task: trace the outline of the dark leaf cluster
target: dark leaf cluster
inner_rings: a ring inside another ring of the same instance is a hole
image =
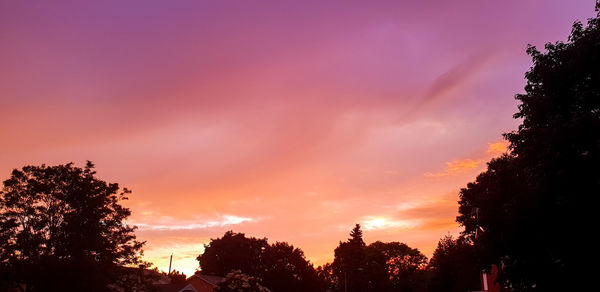
[[[201,273],[209,275],[225,276],[233,271],[238,270],[245,275],[260,279],[264,286],[275,292],[282,291],[320,291],[322,285],[312,264],[306,260],[303,251],[285,242],[277,242],[270,245],[265,237],[261,239],[252,237],[248,238],[245,234],[228,231],[220,238],[212,239],[210,243],[205,246],[205,252],[197,257],[201,268]]]
[[[142,250],[143,242],[137,241],[134,233],[135,227],[128,225],[123,221],[130,215],[130,210],[120,205],[130,191],[126,189],[120,189],[118,184],[105,182],[96,178],[93,164],[89,161],[84,168],[75,167],[72,163],[55,166],[26,166],[19,170],[15,169],[9,178],[3,182],[3,188],[0,194],[0,265],[3,270],[2,277],[5,285],[24,287],[29,291],[60,289],[74,291],[105,291],[122,273],[117,267],[144,264],[139,260]]]
[[[574,23],[568,42],[547,43],[543,52],[531,45],[526,52],[532,57],[533,65],[526,74],[527,82],[525,93],[515,95],[520,104],[515,117],[523,121],[518,130],[504,135],[510,143],[510,153],[489,162],[487,170],[460,192],[460,204],[458,221],[465,227],[464,236],[471,239],[479,252],[482,268],[489,268],[491,264],[499,267],[501,284],[505,289],[520,290],[572,290],[574,284],[581,283],[578,279],[586,262],[580,250],[591,250],[590,230],[594,229],[590,217],[594,212],[596,198],[600,189],[600,17],[589,19],[586,26],[579,22]]]
[[[319,268],[319,273],[330,289],[334,291],[424,291],[427,285],[426,276],[427,257],[422,254],[418,249],[412,248],[403,243],[397,242],[383,242],[379,241],[366,245],[362,238],[362,231],[357,223],[350,234],[350,238],[344,242],[340,242],[335,251],[335,257],[333,263]]]

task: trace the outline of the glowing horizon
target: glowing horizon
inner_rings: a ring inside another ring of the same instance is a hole
[[[0,178],[7,179],[12,169],[31,164],[56,164],[72,162],[81,167],[89,159],[96,164],[99,178],[134,190],[125,205],[133,210],[128,222],[138,226],[138,239],[147,241],[144,258],[166,271],[170,254],[174,252],[174,268],[189,274],[193,273],[204,244],[230,230],[275,241],[285,241],[302,249],[309,260],[318,265],[332,260],[334,249],[357,222],[363,225],[365,241],[401,241],[431,256],[441,236],[459,231],[456,223],[458,191],[486,167],[485,162],[507,150],[501,134],[517,128],[515,93],[523,92],[524,74],[532,64],[525,51],[527,44],[537,45],[567,39],[571,23],[593,16],[594,0],[570,1],[416,1],[340,2],[304,1],[299,3],[279,1],[261,3],[193,1],[127,1],[29,3],[23,0],[0,3],[0,93],[0,117],[3,140],[0,144]]]

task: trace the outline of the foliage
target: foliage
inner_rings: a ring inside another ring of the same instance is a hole
[[[124,220],[130,215],[130,210],[119,205],[131,191],[119,187],[117,183],[107,183],[95,177],[94,165],[89,160],[84,168],[74,167],[72,163],[55,166],[26,166],[19,170],[13,170],[11,177],[3,182],[3,188],[0,195],[0,264],[11,273],[4,276],[5,280],[12,285],[26,284],[28,291],[60,289],[86,291],[106,290],[122,273],[118,267],[126,265],[144,265],[139,259],[142,251],[143,242],[137,241],[134,233],[135,227],[125,224]]]
[[[323,286],[323,290],[328,291],[335,291],[337,288],[337,279],[334,273],[333,269],[333,265],[331,263],[327,263],[318,267],[316,270],[318,276]]]
[[[244,274],[239,270],[234,270],[226,275],[225,280],[217,285],[214,292],[270,292],[271,290],[261,285],[261,281],[259,278],[250,276]]]
[[[523,120],[518,130],[504,135],[510,143],[511,153],[490,162],[487,171],[478,176],[475,182],[462,189],[458,221],[465,227],[464,235],[474,242],[481,252],[482,263],[486,266],[493,264],[500,266],[500,280],[505,287],[517,290],[533,289],[546,290],[572,290],[574,284],[579,283],[578,275],[585,264],[580,250],[589,246],[588,240],[574,240],[574,236],[585,237],[592,228],[589,218],[593,211],[593,201],[600,187],[600,93],[600,15],[590,20],[585,28],[579,21],[575,23],[568,41],[545,44],[545,53],[531,46],[526,50],[533,60],[533,67],[526,73],[527,83],[524,94],[517,94],[516,99],[520,101],[519,110],[514,117]]]
[[[305,258],[303,251],[285,242],[277,242],[274,244],[268,245],[264,251],[262,257],[262,263],[264,267],[264,273],[262,274],[263,282],[273,291],[319,291],[321,284],[314,268]]]
[[[267,243],[267,239],[248,238],[242,233],[227,231],[222,238],[212,239],[210,243],[205,246],[205,252],[198,257],[203,274],[207,274],[223,276],[234,270],[239,270],[245,274],[262,279],[263,283],[273,291],[319,291],[322,285],[314,268],[305,258],[303,251],[285,242],[277,242],[271,245]]]
[[[176,270],[173,270],[170,274],[166,275],[170,278],[172,284],[180,284],[185,283],[185,282],[187,278],[185,274]]]
[[[345,242],[340,242],[338,247],[334,251],[335,257],[332,266],[334,275],[337,280],[337,289],[343,291],[365,291],[368,289],[369,285],[368,279],[365,273],[367,266],[367,260],[364,248],[365,248],[365,244],[362,238],[362,232],[359,224],[356,224],[350,234],[351,237]]]
[[[380,241],[376,241],[365,248],[367,260],[367,272],[371,281],[371,291],[417,291],[424,290],[425,276],[425,268],[427,264],[427,257],[421,253],[418,249],[412,248],[403,243],[397,242],[391,242],[385,243]]]
[[[227,231],[222,238],[212,239],[208,245],[205,245],[204,253],[198,256],[198,260],[203,274],[224,276],[234,270],[240,270],[244,273],[251,275],[257,275],[261,273],[261,259],[263,251],[268,245],[266,238],[260,239],[252,237],[247,239],[243,233],[235,233],[232,231]]]
[[[386,243],[378,241],[366,246],[362,238],[362,231],[357,223],[346,242],[341,242],[335,250],[335,257],[333,263],[322,266],[318,269],[318,273],[329,289],[336,291],[421,291],[425,289],[426,283],[426,270],[427,258],[417,249],[411,248],[404,243],[396,242],[390,242]]]
[[[468,239],[473,241],[480,251],[478,256],[483,264],[482,268],[492,264],[500,264],[500,259],[505,256],[507,251],[526,251],[537,252],[535,246],[541,242],[534,242],[531,237],[536,228],[543,224],[536,215],[540,210],[534,197],[527,191],[524,176],[526,175],[514,156],[505,155],[489,162],[487,171],[479,175],[474,183],[470,183],[460,192],[459,215],[457,219],[465,228],[463,233]]]
[[[109,289],[104,289],[109,291],[130,292],[159,292],[158,287],[152,284],[162,279],[162,273],[156,268],[148,269],[143,266],[139,267],[116,267],[115,270],[117,275],[113,281],[108,286]]]
[[[362,231],[360,225],[361,224],[355,224],[355,226],[350,233],[350,237],[348,240],[349,243],[351,243],[362,246],[363,246],[364,248],[365,244],[362,238]]]
[[[459,237],[455,239],[451,236],[447,236],[439,240],[437,247],[429,264],[428,268],[431,273],[429,281],[429,291],[454,291],[458,292],[479,290],[480,286],[480,280],[479,278],[480,272],[477,254],[475,248],[471,242],[464,237]]]

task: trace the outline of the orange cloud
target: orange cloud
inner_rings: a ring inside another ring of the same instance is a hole
[[[219,218],[212,220],[199,220],[190,222],[186,222],[185,224],[178,223],[172,224],[164,223],[166,224],[157,224],[135,223],[132,224],[135,225],[141,230],[181,230],[202,229],[216,227],[222,227],[230,225],[235,225],[240,224],[246,222],[254,222],[258,220],[246,217],[242,217],[233,215],[224,215]]]
[[[498,156],[500,155],[508,152],[508,145],[509,145],[508,141],[504,140],[501,141],[493,142],[494,143],[489,143],[487,152],[486,153],[491,156]]]
[[[379,216],[370,216],[363,219],[361,223],[365,230],[391,229],[411,229],[419,226],[420,222],[417,220],[408,220],[392,219],[387,217]]]
[[[455,159],[455,160],[445,163],[447,167],[443,171],[434,173],[430,172],[427,172],[423,175],[426,177],[442,177],[455,176],[466,172],[471,170],[483,168],[481,167],[485,165],[485,162],[490,160],[491,158],[499,156],[502,154],[507,153],[508,149],[508,142],[504,140],[488,143],[488,147],[486,151],[478,157],[476,158]]]
[[[457,175],[466,171],[478,168],[483,162],[483,160],[464,159],[462,160],[455,160],[450,162],[446,162],[446,168],[443,172],[433,173],[429,172],[425,173],[425,177],[441,177],[452,176]]]

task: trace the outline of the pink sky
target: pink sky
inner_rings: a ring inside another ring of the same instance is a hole
[[[458,190],[484,169],[486,161],[502,152],[501,134],[516,128],[514,94],[523,91],[525,72],[532,64],[524,52],[528,42],[541,48],[546,41],[566,40],[572,22],[594,16],[594,0],[562,1],[535,0],[503,1],[414,1],[83,1],[77,2],[3,1],[0,5],[0,176],[7,179],[11,169],[28,164],[96,163],[99,177],[134,190],[126,205],[134,211],[129,221],[139,226],[138,237],[147,241],[145,258],[166,270],[170,253],[174,253],[174,267],[189,274],[198,266],[195,257],[202,252],[202,245],[230,230],[275,241],[286,241],[302,248],[314,264],[329,262],[339,241],[344,240],[355,222],[363,224],[365,241],[401,241],[418,248],[430,257],[440,237],[459,232],[456,222]]]

